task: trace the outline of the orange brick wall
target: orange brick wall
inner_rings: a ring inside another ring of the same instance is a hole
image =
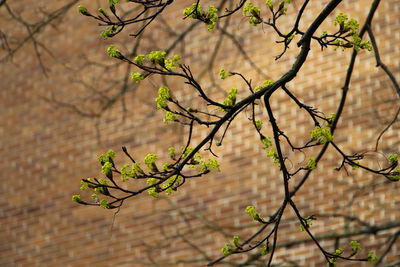
[[[152,261],[169,266],[205,266],[205,253],[212,259],[221,256],[220,248],[236,234],[245,239],[259,228],[244,212],[247,205],[254,205],[266,217],[281,205],[284,194],[279,170],[261,148],[258,137],[247,118],[249,113],[240,114],[231,126],[221,147],[215,148],[221,164],[221,172],[190,180],[169,198],[152,199],[147,193],[125,202],[118,214],[100,208],[77,205],[71,202],[71,196],[78,193],[90,199],[90,193],[79,193],[80,178],[102,176],[96,157],[110,148],[117,152],[116,164],[120,166],[128,162],[120,148],[125,145],[137,160],[143,159],[147,153],[156,153],[165,161],[168,147],[184,145],[187,129],[179,125],[162,123],[163,112],[157,110],[154,101],[159,86],[167,84],[181,103],[202,107],[192,90],[177,79],[144,81],[139,85],[129,82],[126,94],[98,117],[83,116],[51,99],[75,105],[85,111],[98,112],[104,100],[84,86],[83,81],[112,96],[118,92],[120,84],[111,87],[113,80],[121,79],[127,70],[124,64],[104,72],[98,67],[86,64],[85,58],[110,65],[117,62],[107,57],[105,51],[109,44],[114,44],[126,54],[135,40],[128,36],[130,28],[111,40],[101,40],[96,22],[76,14],[76,3],[60,23],[55,21],[56,27],[45,27],[36,38],[53,53],[55,59],[42,50],[42,61],[49,70],[47,76],[43,74],[31,40],[23,45],[10,60],[0,62],[0,166],[1,170],[0,219],[0,266],[147,266]],[[235,77],[223,81],[218,78],[219,68],[242,73],[256,84],[260,84],[266,79],[276,80],[289,69],[299,51],[294,44],[279,61],[273,60],[282,47],[274,43],[277,38],[269,27],[253,27],[239,15],[234,16],[226,30],[234,35],[252,61],[263,73],[258,72],[240,53],[232,39],[226,36],[221,40],[217,30],[210,34],[204,25],[199,25],[183,39],[173,52],[181,55],[181,62],[190,65],[193,72],[213,98],[223,101],[225,91],[234,86],[239,89],[239,99],[247,94],[245,84]],[[359,170],[335,172],[332,168],[340,163],[340,156],[330,147],[326,156],[294,199],[304,215],[336,213],[355,216],[373,225],[400,220],[398,185]],[[374,149],[376,137],[393,117],[398,107],[398,97],[388,77],[376,65],[373,53],[362,51],[357,59],[347,103],[335,135],[336,142],[349,154]],[[315,43],[305,64],[288,88],[306,104],[317,108],[326,114],[336,111],[351,51],[334,51],[331,47],[323,51]],[[396,0],[382,1],[373,21],[373,27],[383,61],[400,81],[400,2]],[[281,129],[297,144],[304,142],[313,126],[304,110],[299,110],[285,94],[278,92],[273,95],[273,107]],[[285,260],[297,261],[300,266],[325,266],[324,257],[310,241],[277,249],[274,262],[281,263]],[[54,10],[66,3],[21,0],[6,2],[17,14],[32,21],[42,18],[39,8]],[[162,22],[149,26],[144,36],[143,53],[167,47],[172,41],[166,26]],[[312,224],[311,231],[318,236],[358,228],[358,223],[322,216]],[[308,238],[301,230],[294,214],[288,207],[279,230],[280,245]],[[9,36],[10,44],[27,36],[26,29],[14,21],[2,5],[0,9],[0,29]],[[388,236],[400,228],[396,227],[379,233],[373,237],[355,236],[363,246],[363,257],[372,248],[378,256],[383,252]],[[368,12],[371,0],[343,1],[337,10],[357,19],[362,24]],[[171,5],[163,19],[181,32],[191,21],[182,19],[182,10],[191,1],[178,1],[175,7]],[[382,138],[380,150],[385,156],[400,150],[400,133],[398,121]],[[307,150],[306,154],[292,152],[285,144],[284,150],[294,168],[306,162],[308,157],[317,155],[318,149]],[[303,30],[313,19],[328,1],[312,1],[300,26]],[[295,1],[280,25],[288,30],[302,1]],[[210,48],[219,42],[221,47],[212,66],[207,66]],[[270,134],[268,117],[261,104],[258,114],[263,121],[265,134]],[[398,260],[399,246],[397,240],[384,262]],[[210,129],[195,127],[193,144],[199,142]],[[98,8],[96,1],[77,1],[92,10]],[[323,247],[333,250],[335,239],[321,241]],[[334,16],[330,16],[320,29],[331,29]],[[348,247],[349,237],[339,240],[339,247]],[[230,256],[227,261],[242,260],[248,256]],[[363,264],[343,262],[338,266],[359,266]],[[4,48],[0,53],[0,59],[6,55]],[[291,180],[292,187],[300,178]]]

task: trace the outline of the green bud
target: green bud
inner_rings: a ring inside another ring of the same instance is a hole
[[[312,220],[315,219],[311,216],[306,217],[308,218],[302,219],[302,220],[307,229],[312,225]],[[301,231],[305,231],[305,229],[303,225],[304,224],[300,224]]]
[[[90,14],[86,8],[84,6],[80,5],[78,7],[78,12],[82,15],[86,16],[90,16]]]
[[[390,165],[394,165],[397,164],[398,160],[398,154],[393,154],[388,157],[388,162],[389,160]]]
[[[141,83],[139,82],[145,78],[144,75],[140,74],[142,73],[136,72],[132,72],[131,75],[132,80],[133,80],[137,83]]]
[[[173,160],[175,157],[175,151],[174,147],[170,147],[169,149],[168,147],[169,155]]]
[[[261,130],[263,122],[262,124],[262,121],[258,120],[255,121],[255,125],[257,129],[257,130]]]
[[[309,158],[308,164],[307,167],[309,170],[314,170],[316,167],[316,162],[315,158]]]
[[[240,247],[239,241],[239,237],[238,236],[234,236],[233,239],[233,243],[236,247]]]
[[[252,217],[255,221],[262,222],[263,222],[263,219],[259,213],[258,214],[254,206],[247,206],[246,210],[245,210],[248,215]]]
[[[228,256],[233,253],[233,250],[230,243],[228,242],[224,245],[226,246],[221,249],[221,250],[224,255],[224,256]]]
[[[107,13],[106,12],[103,8],[100,8],[99,7],[98,12],[106,17],[108,17]]]
[[[351,241],[350,244],[352,247],[352,249],[353,253],[357,253],[361,251],[360,244],[358,241]]]
[[[72,201],[76,202],[77,203],[83,203],[83,201],[81,199],[80,195],[73,195],[72,197]]]
[[[262,256],[264,256],[268,254],[268,248],[266,246],[262,246],[264,247],[261,247],[261,252],[260,252]]]
[[[103,173],[107,176],[109,176],[112,172],[111,170],[113,166],[111,162],[106,162],[102,167],[102,173]]]
[[[82,180],[81,181],[81,185],[80,190],[84,191],[85,190],[88,188],[88,183]]]
[[[227,72],[222,68],[221,67],[219,74],[222,80],[223,79],[227,79],[225,78],[229,77],[233,75],[231,72]]]

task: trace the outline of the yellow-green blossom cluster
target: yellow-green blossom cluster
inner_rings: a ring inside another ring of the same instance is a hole
[[[393,154],[388,157],[388,162],[389,160],[390,165],[394,165],[398,163],[398,154]]]
[[[123,182],[128,180],[128,178],[137,178],[137,174],[136,172],[130,164],[125,164],[121,169],[121,179]]]
[[[169,155],[172,159],[174,159],[176,155],[175,152],[175,148],[174,147],[170,147],[169,149],[168,147]]]
[[[192,6],[184,9],[183,15],[189,17],[189,18],[193,18],[195,19],[199,17],[205,16],[205,13],[200,4],[193,3]]]
[[[211,5],[208,10],[206,23],[208,26],[208,30],[211,31],[215,28],[215,23],[217,22],[218,18],[218,9]]]
[[[326,127],[327,125],[327,127],[331,127],[332,124],[336,116],[336,113],[331,113],[329,117],[327,117]]]
[[[267,255],[269,251],[268,250],[267,246],[263,246],[262,248],[261,246],[260,253],[263,257],[264,256]]]
[[[232,242],[235,246],[236,247],[240,247],[239,241],[239,237],[238,236],[234,236]]]
[[[116,31],[117,31],[118,27],[117,25],[113,25],[113,26],[106,27],[104,31],[101,32],[101,35],[104,40],[106,40],[110,37],[114,36]]]
[[[261,216],[256,210],[254,206],[247,206],[245,212],[250,216],[254,219],[253,220],[260,222],[263,222],[264,220]]]
[[[179,67],[180,62],[180,58],[179,55],[173,55],[175,56],[171,59],[167,58],[165,60],[165,69],[168,70],[173,71],[175,70],[178,65]]]
[[[252,4],[249,0],[244,6],[243,9],[243,15],[245,16],[249,16],[249,23],[254,26],[256,26],[262,22],[262,21],[260,18],[260,9]]]
[[[108,55],[111,57],[118,58],[118,59],[122,59],[123,57],[119,50],[114,47],[114,45],[110,45],[107,50]]]
[[[201,172],[207,172],[215,170],[220,171],[220,165],[218,161],[214,159],[208,159],[207,162],[202,161],[199,165],[201,166],[200,171]]]
[[[312,224],[313,217],[311,216],[306,217],[308,218],[302,219],[303,223],[304,224],[300,224],[301,231],[305,231],[305,229],[304,225],[305,225],[307,229],[308,229]]]
[[[177,188],[173,186],[175,185],[179,185],[182,180],[181,176],[175,175],[171,177],[167,179],[167,180],[163,185],[163,189],[165,189],[165,191],[166,195],[170,195],[174,189],[175,191],[176,189]]]
[[[206,162],[201,155],[197,152],[188,163],[188,167],[192,169],[197,168],[197,170],[201,173],[207,173],[211,171],[215,170],[219,172],[220,170],[220,165],[218,161],[214,159],[208,159]],[[182,146],[182,158],[186,158],[193,150],[193,148],[191,147],[187,147],[186,150]]]
[[[141,54],[140,54],[136,56],[134,60],[135,63],[139,65],[142,65],[146,57],[145,55]]]
[[[138,72],[132,72],[131,75],[132,81],[133,79],[136,83],[140,83],[140,81],[142,81],[145,77],[144,75]]]
[[[274,163],[279,163],[279,160],[277,151],[273,148],[271,148],[267,153],[267,157],[268,157],[272,158]]]
[[[105,162],[103,166],[102,167],[102,173],[103,173],[107,176],[109,176],[110,175],[112,171],[111,170],[113,166],[111,162]]]
[[[225,78],[229,77],[233,75],[231,72],[227,72],[222,68],[221,67],[219,74],[221,79],[227,79]]]
[[[224,245],[226,246],[221,249],[221,250],[224,255],[224,256],[228,256],[233,253],[234,250],[233,249],[230,243],[228,242]]]
[[[172,59],[166,57],[166,52],[164,51],[151,51],[149,54],[145,55],[141,54],[137,55],[134,59],[134,61],[138,66],[143,65],[146,59],[150,61],[151,63],[160,65],[162,66],[164,70],[174,71],[180,64],[180,59],[179,55],[174,55]]]
[[[154,186],[152,187],[147,190],[149,195],[150,195],[155,198],[158,198],[159,196],[158,192],[159,190],[158,191],[158,186]],[[154,178],[151,178],[147,179],[147,184],[150,185],[154,185],[158,183],[158,180]]]
[[[175,71],[178,66],[180,66],[180,59],[179,55],[174,55],[172,59],[166,57],[166,52],[162,51],[151,51],[150,53],[146,55],[142,54],[137,55],[134,59],[134,63],[140,66],[144,64],[146,59],[151,63],[160,65],[164,71]],[[146,78],[146,76],[138,72],[132,72],[131,77],[136,83],[138,83],[145,78]]]
[[[89,186],[88,183],[83,180],[81,180],[81,185],[80,190],[84,191],[84,190],[88,189]],[[90,181],[90,178],[85,179],[88,180]]]
[[[231,106],[235,104],[236,102],[236,96],[238,92],[237,88],[231,88],[226,99],[224,100],[222,104],[227,106]]]
[[[211,31],[215,28],[215,24],[218,20],[218,9],[213,6],[213,5],[209,6],[207,13],[204,11],[200,4],[193,3],[192,6],[184,9],[183,14],[185,16],[194,19],[198,19],[204,22],[207,26],[209,31]]]
[[[77,203],[82,203],[82,201],[80,195],[73,195],[72,198],[73,201]]]
[[[337,26],[339,25],[340,29],[344,31],[345,32],[350,31],[352,35],[353,34],[357,33],[358,28],[359,26],[358,22],[354,19],[350,19],[348,22],[348,17],[347,15],[340,12],[337,15],[334,22],[334,25]]]
[[[311,158],[313,157],[309,158],[308,162],[307,167],[309,170],[314,170],[316,167],[316,162],[315,158]]]
[[[164,123],[173,122],[177,120],[177,118],[175,114],[169,111],[167,111],[164,117],[163,121]]]
[[[362,42],[362,38],[358,35],[359,23],[354,19],[349,20],[347,15],[339,12],[335,19],[334,24],[335,26],[339,26],[340,30],[339,29],[340,34],[348,33],[352,36],[353,40],[352,41],[348,41],[340,39],[337,39],[332,43],[343,49],[348,48],[353,48],[357,51],[364,49],[371,51],[372,47],[369,41]],[[327,35],[325,31],[322,36],[323,38]]]
[[[351,241],[350,244],[352,247],[352,252],[355,253],[361,252],[361,250],[360,243],[357,241]]]
[[[171,96],[170,95],[169,88],[165,86],[161,86],[163,87],[160,87],[158,92],[158,96],[155,100],[157,104],[157,108],[160,109],[167,109],[168,105],[167,107],[166,101],[168,101],[172,100]]]
[[[101,154],[98,158],[98,160],[102,166],[102,173],[109,177],[110,176],[112,172],[111,170],[113,166],[113,161],[115,157],[115,153],[113,150],[109,150],[106,154]]]
[[[108,201],[106,199],[102,199],[101,201],[100,199],[100,207],[105,208],[103,209],[107,209],[109,204],[108,205]]]
[[[144,162],[149,169],[149,170],[153,171],[157,171],[157,168],[155,162],[158,158],[159,157],[154,154],[151,153],[149,154],[144,158]]]
[[[166,52],[162,51],[151,51],[147,56],[148,59],[153,63],[159,64],[162,65],[164,63]]]
[[[254,88],[255,93],[256,92],[264,88],[273,84],[274,82],[271,80],[267,80],[263,82],[263,85],[257,86]]]
[[[232,248],[232,246],[230,242],[226,242],[224,247],[221,250],[224,255],[224,256],[228,256],[232,254],[234,252],[234,248]],[[234,236],[232,242],[236,248],[240,247],[239,241],[239,237],[238,236]]]
[[[261,142],[263,145],[262,149],[266,150],[267,149],[271,147],[272,145],[272,143],[269,137],[268,136],[264,136],[261,138]]]
[[[99,186],[95,188],[94,187],[94,191],[101,194],[105,195],[109,195],[109,193],[107,187],[103,186]],[[103,179],[98,179],[99,184],[104,185],[108,185],[108,184],[107,180]]]
[[[331,133],[330,129],[326,128],[322,128],[318,126],[316,126],[315,129],[310,132],[312,140],[316,141],[320,144],[324,144],[333,140],[333,136]]]

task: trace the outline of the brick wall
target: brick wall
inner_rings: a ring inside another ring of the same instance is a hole
[[[221,164],[221,172],[209,174],[201,178],[189,181],[170,197],[156,200],[145,194],[126,202],[116,216],[112,211],[71,203],[71,196],[79,192],[80,178],[102,176],[96,157],[112,148],[117,152],[116,164],[120,166],[127,162],[120,148],[125,145],[137,159],[142,159],[149,151],[167,159],[167,147],[184,145],[187,129],[179,125],[162,123],[163,112],[156,110],[154,100],[158,87],[166,83],[183,104],[201,106],[192,90],[177,79],[144,81],[139,85],[129,82],[126,94],[103,112],[104,98],[93,92],[87,84],[111,97],[119,93],[121,82],[127,70],[125,65],[112,66],[117,61],[106,57],[105,50],[112,42],[126,54],[135,40],[128,36],[129,29],[108,41],[101,40],[96,22],[76,14],[77,2],[56,27],[44,27],[37,37],[41,59],[48,72],[44,76],[32,41],[28,40],[14,55],[12,59],[0,62],[0,151],[1,155],[0,234],[0,266],[145,266],[154,262],[171,266],[204,266],[207,259],[221,256],[220,248],[235,235],[246,238],[259,228],[244,212],[247,205],[254,205],[266,217],[280,206],[284,195],[279,169],[266,156],[245,112],[234,121],[221,147],[215,149]],[[299,50],[293,45],[279,61],[273,58],[280,53],[281,46],[275,44],[276,36],[269,27],[253,27],[244,19],[235,15],[225,30],[236,38],[208,32],[203,24],[194,28],[174,50],[199,78],[209,94],[222,102],[225,91],[234,86],[239,89],[239,98],[247,95],[244,83],[235,77],[222,81],[217,77],[220,68],[243,73],[257,85],[268,79],[276,80],[292,65]],[[340,156],[330,147],[326,156],[294,199],[304,215],[325,214],[313,223],[311,229],[315,235],[327,235],[361,228],[358,222],[325,215],[334,213],[355,216],[371,225],[400,221],[398,185],[359,170],[335,172],[332,168],[340,163]],[[357,59],[346,107],[334,139],[346,153],[355,153],[374,149],[376,137],[394,116],[398,106],[397,95],[388,77],[376,67],[373,53],[362,51]],[[287,87],[306,104],[315,107],[326,114],[336,111],[351,52],[329,49],[322,51],[315,43],[306,62],[297,76]],[[373,22],[381,58],[400,81],[400,1],[390,0],[381,2]],[[301,230],[294,214],[288,207],[279,230],[279,242],[282,246],[275,253],[275,263],[292,260],[302,266],[325,266],[324,258],[312,242],[290,243],[309,238]],[[296,143],[301,143],[308,138],[313,125],[304,110],[299,110],[283,92],[273,94],[273,107],[282,130]],[[66,3],[20,0],[6,3],[20,16],[30,21],[37,21],[45,17],[39,10],[55,10]],[[348,248],[348,240],[357,239],[362,244],[364,257],[371,248],[378,256],[382,254],[391,234],[397,231],[396,227],[371,236],[359,236],[337,240],[340,247]],[[164,24],[154,23],[144,35],[143,53],[169,46],[173,35]],[[0,9],[0,26],[12,46],[28,36],[25,27],[11,18],[3,5]],[[380,148],[382,155],[371,153],[371,165],[383,161],[381,156],[400,151],[399,123],[395,123],[382,138]],[[362,23],[366,17],[371,1],[360,0],[343,2],[337,9]],[[164,20],[181,31],[191,22],[181,20],[181,12],[188,4],[179,0],[177,5],[168,9]],[[305,163],[308,157],[317,155],[318,149],[307,150],[306,154],[291,151],[284,144],[284,151],[290,158],[293,168]],[[301,25],[304,30],[328,1],[312,1]],[[289,28],[301,3],[296,0],[281,25],[285,30]],[[209,48],[217,44],[221,47],[212,66],[208,64]],[[270,135],[268,116],[261,104],[258,114],[264,122],[265,133]],[[195,127],[193,143],[198,143],[210,129]],[[397,241],[384,261],[398,260],[399,246]],[[336,239],[327,239],[320,242],[326,248],[334,249]],[[95,1],[78,1],[90,10],[97,8]],[[111,66],[105,72],[100,66],[87,64],[86,59]],[[330,16],[320,29],[331,29],[334,16]],[[247,255],[231,256],[227,261],[246,260]],[[338,266],[361,266],[361,264],[344,262]],[[239,51],[236,44],[240,44],[251,62]],[[78,113],[65,103],[73,104],[82,114]],[[49,49],[53,57],[41,47],[41,43]],[[7,54],[3,48],[0,52],[1,59]],[[299,180],[293,179],[289,184],[293,185]],[[83,198],[91,196],[83,192]]]

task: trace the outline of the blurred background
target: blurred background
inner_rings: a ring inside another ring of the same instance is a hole
[[[189,181],[169,197],[152,198],[146,193],[126,201],[119,211],[79,205],[70,200],[75,193],[90,200],[90,193],[79,191],[81,178],[102,176],[97,157],[111,148],[117,153],[115,163],[120,167],[129,162],[120,148],[124,145],[136,159],[141,160],[149,153],[155,153],[162,159],[168,159],[168,147],[184,147],[188,128],[175,123],[163,124],[163,112],[156,109],[155,99],[160,86],[166,85],[183,106],[204,107],[193,89],[183,83],[183,79],[151,77],[138,84],[129,78],[134,67],[107,56],[107,47],[112,43],[128,58],[158,50],[179,55],[211,97],[222,102],[231,87],[238,87],[239,99],[248,95],[245,83],[236,76],[222,81],[218,75],[220,68],[241,73],[258,86],[268,79],[275,80],[289,70],[299,51],[294,40],[289,50],[279,59],[274,58],[282,52],[282,45],[274,43],[279,39],[270,27],[251,26],[240,12],[218,23],[213,32],[209,32],[204,24],[183,18],[183,9],[191,5],[191,1],[175,1],[138,38],[128,35],[140,29],[140,25],[129,26],[115,37],[103,40],[101,33],[104,29],[94,20],[78,14],[77,5],[83,5],[91,12],[108,5],[108,1],[1,1],[0,12],[0,164],[0,266],[204,266],[210,261],[222,255],[221,249],[235,234],[244,239],[256,231],[259,226],[243,210],[253,204],[266,218],[280,206],[284,196],[279,169],[265,154],[246,111],[232,123],[222,146],[213,148],[221,164],[221,170]],[[326,156],[294,199],[303,213],[317,216],[311,228],[326,249],[344,248],[349,250],[349,240],[357,240],[363,245],[362,256],[373,250],[378,257],[384,255],[379,266],[398,266],[400,261],[398,236],[400,232],[399,185],[360,170],[333,170],[342,163],[340,155],[330,147]],[[334,138],[347,154],[369,151],[367,158],[373,166],[379,166],[387,156],[400,151],[400,136],[398,118],[399,97],[390,79],[376,64],[374,52],[362,51],[357,58],[346,106]],[[307,105],[314,107],[325,114],[336,112],[351,52],[328,48],[322,51],[318,43],[313,43],[308,60],[288,88]],[[279,243],[274,262],[277,266],[326,266],[325,258],[300,228],[294,213],[288,210],[280,229]],[[400,2],[396,0],[381,1],[372,23],[381,58],[396,78],[400,81]],[[283,92],[277,92],[272,98],[274,111],[281,127],[294,143],[304,143],[314,126],[304,110],[300,110]],[[322,34],[322,30],[334,31],[333,20],[337,12],[343,12],[363,24],[372,1],[344,1],[315,34]],[[265,258],[256,251],[247,254],[228,257],[221,265],[244,266],[265,266]],[[318,149],[309,149],[306,153],[294,152],[286,145],[284,149],[293,169],[305,164],[310,156],[316,156]],[[304,30],[329,1],[311,1],[299,27]],[[280,23],[283,29],[290,29],[303,1],[293,1]],[[138,12],[133,3],[121,3],[117,7],[121,18],[127,18]],[[260,101],[256,113],[264,123],[265,134],[271,136],[267,114]],[[196,127],[193,133],[193,142],[198,143],[210,130],[203,127]],[[203,2],[233,9],[237,1],[222,0]],[[264,1],[252,1],[261,7],[263,14],[268,14]],[[339,262],[339,266],[363,266],[363,263]],[[375,152],[378,135],[392,122],[391,126],[382,136]],[[128,183],[126,187],[133,188],[138,185]],[[208,152],[203,152],[206,157],[213,158]]]

